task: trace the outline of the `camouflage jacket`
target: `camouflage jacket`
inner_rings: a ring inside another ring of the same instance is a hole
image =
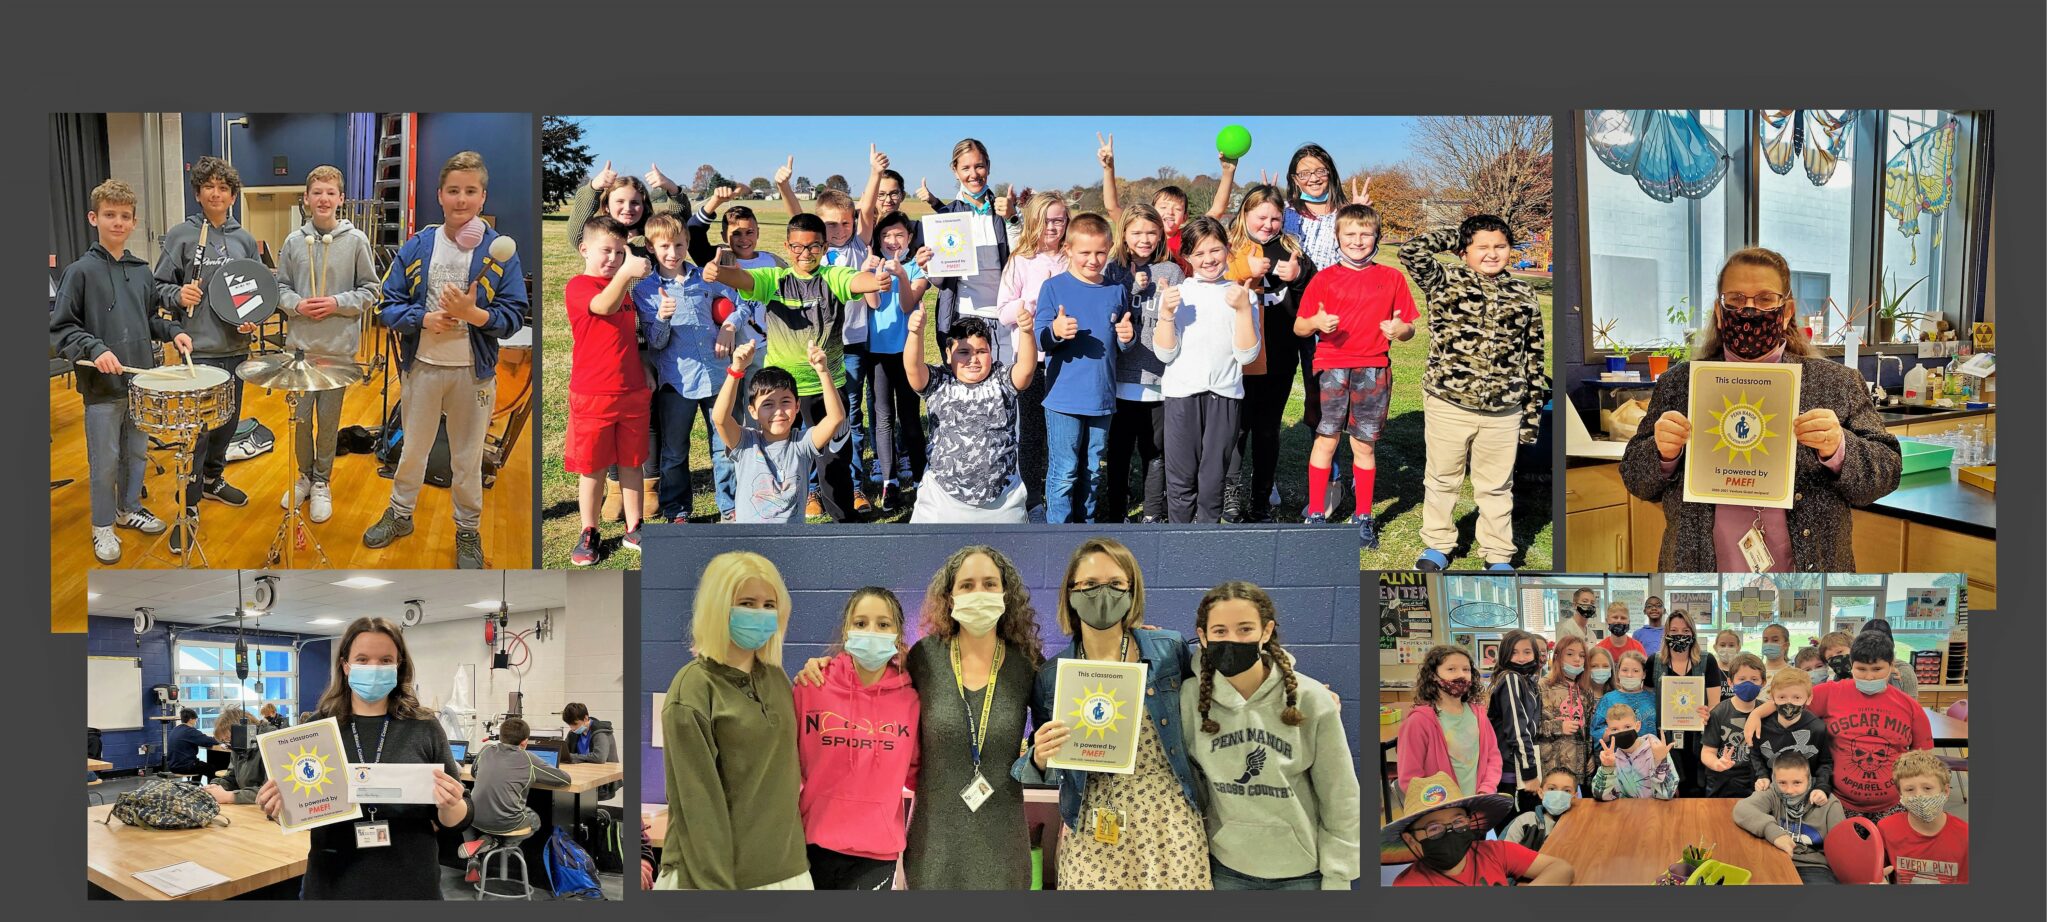
[[[1461,263],[1447,264],[1438,260],[1437,253],[1453,251],[1457,243],[1456,229],[1441,229],[1413,238],[1400,246],[1399,255],[1406,270],[1424,294],[1430,336],[1429,361],[1422,380],[1426,393],[1477,412],[1521,411],[1520,441],[1533,443],[1551,387],[1546,355],[1546,330],[1534,288],[1508,273],[1488,278]]]

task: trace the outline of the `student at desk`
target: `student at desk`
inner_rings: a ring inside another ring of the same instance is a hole
[[[561,749],[561,763],[607,763],[620,762],[612,722],[591,718],[587,705],[573,702],[566,705],[562,713],[562,718],[567,730]]]
[[[169,734],[166,758],[166,770],[172,774],[184,776],[209,775],[210,771],[200,755],[201,751],[227,752],[229,748],[196,727],[198,713],[189,707],[180,711],[179,722]]]
[[[471,827],[480,837],[462,845],[461,853],[473,861],[464,878],[473,883],[478,872],[472,857],[484,847],[529,836],[540,828],[540,816],[526,801],[533,783],[544,783],[562,786],[571,783],[567,775],[525,750],[530,730],[523,718],[506,718],[498,727],[498,739],[481,747],[476,754],[472,799],[474,811]],[[523,829],[526,835],[513,835]]]
[[[365,807],[361,821],[327,825],[311,831],[311,848],[301,890],[302,899],[441,899],[437,830],[466,828],[472,816],[470,799],[459,780],[444,731],[432,711],[423,707],[414,695],[414,667],[399,627],[385,618],[363,617],[352,622],[338,642],[329,683],[310,719],[335,718],[340,725],[343,754],[349,762],[435,764],[441,769],[435,776],[435,804],[388,804]],[[274,778],[260,788],[256,802],[274,819],[283,803]],[[388,845],[358,846],[358,830],[372,831],[371,823],[388,824]]]
[[[267,777],[258,748],[254,744],[254,738],[265,731],[265,725],[258,722],[240,707],[230,706],[223,710],[215,725],[214,739],[229,748],[231,759],[229,769],[218,783],[207,787],[217,803],[224,804],[256,804],[258,791]],[[247,749],[234,749],[232,745],[234,727],[247,725]]]

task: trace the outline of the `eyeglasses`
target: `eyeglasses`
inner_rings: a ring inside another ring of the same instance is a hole
[[[1411,827],[1411,832],[1420,840],[1427,841],[1435,839],[1448,832],[1469,831],[1484,825],[1475,819],[1469,817],[1464,819],[1452,821],[1448,823],[1433,823],[1426,826]]]
[[[1723,308],[1738,309],[1748,308],[1764,311],[1771,311],[1782,307],[1788,299],[1784,295],[1774,292],[1765,292],[1754,295],[1748,295],[1732,292],[1723,292],[1718,299]]]
[[[1327,179],[1331,175],[1328,170],[1318,169],[1318,170],[1297,172],[1293,175],[1296,180],[1305,182],[1310,181],[1323,180]]]
[[[878,198],[899,199],[905,198],[905,193],[900,190],[895,191],[888,191],[876,193]]]
[[[822,243],[816,243],[808,245],[786,244],[791,252],[800,254],[805,253],[823,253],[828,247]]]

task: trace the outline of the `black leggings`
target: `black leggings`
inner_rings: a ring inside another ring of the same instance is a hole
[[[847,522],[854,516],[851,500],[853,492],[849,455],[851,450],[851,441],[849,436],[843,439],[838,450],[819,454],[815,460],[813,470],[818,476],[818,498],[825,514],[834,522]],[[799,398],[800,409],[806,428],[817,425],[827,415],[823,395],[812,395]]]
[[[1251,469],[1250,481],[1245,484],[1243,498],[1246,509],[1256,512],[1270,511],[1270,496],[1275,482],[1281,425],[1287,399],[1292,389],[1294,367],[1276,368],[1269,366],[1267,373],[1243,377],[1245,394],[1239,425],[1240,436],[1232,453],[1230,475],[1236,479],[1248,453]]]
[[[1139,478],[1142,485],[1143,515],[1163,522],[1166,518],[1163,458],[1165,403],[1161,401],[1133,401],[1119,398],[1111,422],[1107,453],[1107,470],[1097,501],[1096,523],[1115,524],[1124,522],[1128,511],[1130,464],[1134,449],[1140,462]]]
[[[896,866],[894,861],[873,859],[841,853],[808,843],[806,849],[813,888],[817,890],[891,890]]]
[[[903,454],[908,459],[913,483],[923,477],[927,462],[927,447],[918,394],[908,385],[902,354],[875,353],[870,355],[868,369],[871,391],[870,406],[874,422],[873,450],[882,470],[882,481],[896,478],[897,440],[901,440]]]

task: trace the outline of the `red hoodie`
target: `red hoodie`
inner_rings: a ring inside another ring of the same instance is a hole
[[[798,719],[798,751],[802,780],[799,805],[807,842],[836,852],[879,860],[895,860],[905,848],[904,787],[915,787],[918,760],[919,699],[903,666],[892,662],[872,685],[861,686],[856,665],[849,654],[840,653],[824,667],[824,685],[795,684],[794,706]]]

